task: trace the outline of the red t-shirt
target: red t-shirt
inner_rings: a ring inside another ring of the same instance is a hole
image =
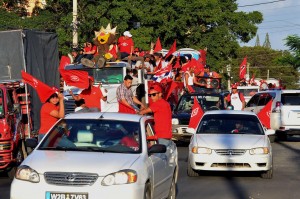
[[[79,95],[79,96],[85,100],[86,107],[91,108],[99,108],[101,111],[100,99],[102,98],[102,94],[99,87],[93,86],[92,86],[91,90],[86,89],[82,91]]]
[[[131,137],[126,136],[122,138],[120,142],[120,144],[125,145],[123,146],[134,147],[139,147],[139,145],[137,141],[132,137]]]
[[[118,42],[119,52],[125,52],[129,54],[131,53],[131,49],[134,45],[134,43],[132,39],[133,38],[126,39],[124,38],[126,37],[122,36],[118,39]]]
[[[154,114],[154,116],[155,126],[154,126],[157,137],[160,138],[171,139],[172,137],[172,123],[171,125],[172,116],[171,109],[169,103],[163,99],[161,99],[159,100],[151,103],[149,107],[152,111]]]
[[[47,102],[42,106],[40,113],[40,127],[39,134],[46,134],[51,127],[58,121],[58,118],[56,118],[50,115],[50,113],[54,110],[59,110],[59,106],[57,106],[51,103]]]

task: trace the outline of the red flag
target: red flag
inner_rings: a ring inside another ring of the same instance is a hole
[[[245,78],[246,72],[247,61],[247,57],[245,57],[240,66],[239,76],[240,80]]]
[[[273,100],[270,100],[265,106],[265,107],[261,109],[259,113],[257,113],[257,115],[260,120],[265,127],[269,129],[271,128],[270,123],[270,118],[272,103]]]
[[[169,50],[165,57],[165,59],[166,59],[176,51],[176,40],[174,40],[174,42],[172,46]]]
[[[181,68],[180,61],[180,53],[178,53],[176,60],[176,62],[174,66],[173,67],[174,69]]]
[[[194,97],[194,104],[192,108],[191,119],[190,117],[189,126],[187,127],[196,129],[197,126],[200,120],[204,113],[199,103],[198,102],[196,97]]]
[[[202,49],[200,50],[199,50],[201,57],[202,58],[200,58],[203,64],[206,65],[206,57],[207,51]]]
[[[154,53],[162,50],[162,48],[161,43],[159,38],[158,36],[155,46],[153,53],[154,51]]]
[[[116,45],[111,46],[113,47],[108,51],[111,55],[112,53],[112,55],[116,60],[118,58],[117,54],[117,50]]]
[[[25,82],[26,83],[33,87],[36,90],[39,97],[42,103],[45,103],[48,98],[53,94],[59,91],[58,90],[58,89],[54,87],[51,87],[47,85],[39,80],[35,78],[29,74],[22,70],[21,73],[22,77]]]
[[[60,73],[67,85],[72,86],[74,86],[80,88],[85,89],[89,87],[89,80],[88,76],[89,76],[87,71],[72,70],[68,70],[60,69]]]
[[[167,100],[171,94],[173,90],[177,88],[178,86],[178,84],[176,82],[172,81],[171,82],[169,88],[167,92],[167,94],[166,94],[164,99]]]
[[[59,70],[64,69],[67,64],[68,66],[71,62],[69,57],[67,56],[62,56],[60,61]]]

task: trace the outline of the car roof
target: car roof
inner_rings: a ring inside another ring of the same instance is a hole
[[[222,114],[238,115],[245,115],[254,116],[252,115],[256,116],[256,114],[252,112],[248,111],[231,110],[210,110],[212,111],[208,111],[203,114],[206,115],[212,115],[219,114],[224,115]]]
[[[65,116],[65,119],[98,119],[115,120],[127,121],[134,122],[138,122],[143,118],[152,118],[148,116],[144,116],[136,114],[129,114],[113,112],[80,112],[78,113],[74,112],[76,113],[71,113]]]
[[[291,90],[293,89],[289,90],[290,89],[286,90],[288,89],[283,90],[279,89],[271,89],[267,90],[257,92],[259,93],[266,93],[273,92],[288,93],[300,93],[300,90]]]

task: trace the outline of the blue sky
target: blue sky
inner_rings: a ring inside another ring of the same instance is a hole
[[[261,12],[263,15],[263,22],[258,25],[258,31],[257,33],[259,36],[261,46],[265,40],[266,33],[268,33],[271,44],[272,49],[279,50],[287,50],[288,48],[284,45],[285,43],[284,39],[289,35],[295,34],[300,36],[300,0],[241,0],[237,0],[238,6],[239,6],[238,11],[250,12],[255,10]],[[241,43],[242,46],[255,46],[256,37],[247,43]],[[252,5],[254,6],[246,6],[248,5]],[[261,4],[259,5],[254,5],[255,4]]]

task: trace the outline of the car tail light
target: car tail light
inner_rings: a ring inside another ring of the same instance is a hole
[[[281,102],[279,101],[277,101],[275,105],[275,107],[272,112],[274,112],[279,113],[281,110]]]

